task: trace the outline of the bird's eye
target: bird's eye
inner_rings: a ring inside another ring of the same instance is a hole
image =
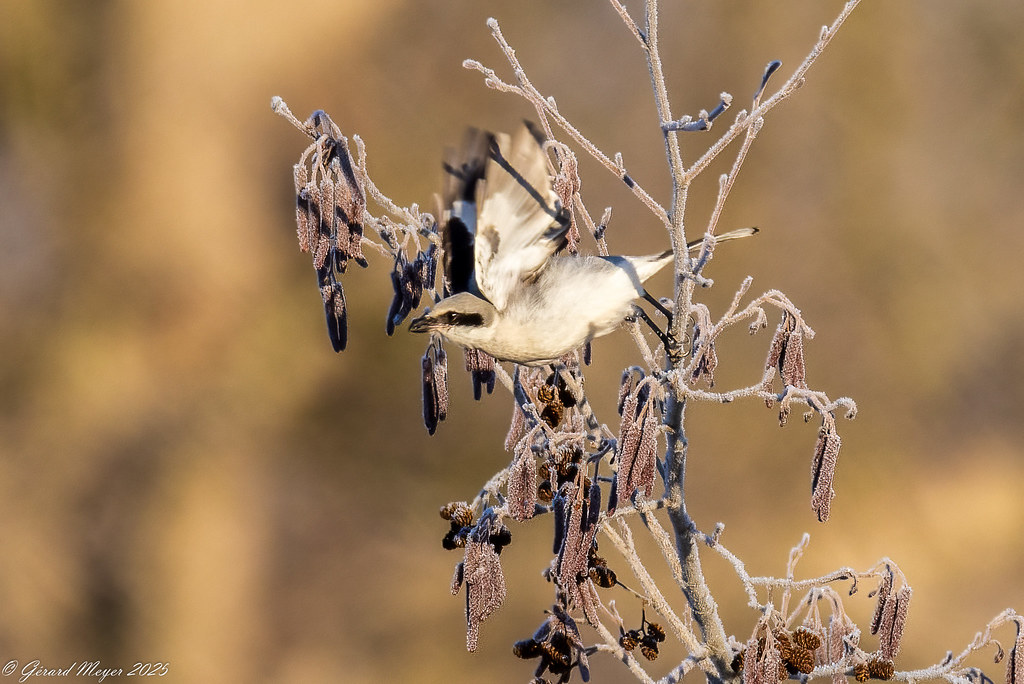
[[[445,316],[445,321],[449,324],[456,324],[459,319],[459,314],[456,312],[448,312]]]

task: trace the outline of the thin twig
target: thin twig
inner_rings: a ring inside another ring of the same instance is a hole
[[[626,184],[630,189],[655,215],[664,225],[669,225],[668,212],[629,175],[621,161],[621,155],[616,155],[615,161],[598,148],[560,113],[553,98],[545,98],[529,80],[514,51],[505,39],[496,20],[492,18],[487,21],[493,36],[512,67],[518,85],[514,85],[499,78],[494,70],[486,67],[476,60],[468,59],[462,63],[465,68],[477,70],[485,76],[485,84],[499,91],[518,94],[528,100],[535,108],[541,118],[549,117],[578,145],[592,157]]]

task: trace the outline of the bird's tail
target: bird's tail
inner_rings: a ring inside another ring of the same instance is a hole
[[[757,227],[751,226],[732,230],[715,237],[715,242],[719,243],[731,240],[752,236],[760,232]],[[704,237],[686,243],[688,250],[693,250],[699,248],[703,243]]]
[[[732,230],[715,237],[716,244],[727,241],[753,236],[759,232],[759,228],[751,226]],[[668,260],[674,254],[671,248],[654,257],[656,261]],[[704,241],[703,237],[687,243],[687,249],[691,251],[700,247]]]

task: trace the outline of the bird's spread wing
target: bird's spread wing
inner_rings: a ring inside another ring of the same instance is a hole
[[[552,188],[546,157],[541,147],[542,137],[529,123],[514,137],[468,129],[461,151],[448,154],[444,166],[445,172],[443,231],[446,276],[451,294],[467,291],[487,299],[499,310],[505,307],[510,293],[521,283],[537,276],[550,256],[565,246],[569,219]]]
[[[474,251],[475,255],[475,280],[478,291],[500,311],[505,307],[510,293],[522,282],[535,277],[548,261],[549,257],[565,246],[569,220],[568,214],[561,206],[552,188],[546,156],[542,150],[540,138],[532,127],[526,126],[512,138],[504,134],[494,135],[491,142],[479,204]]]

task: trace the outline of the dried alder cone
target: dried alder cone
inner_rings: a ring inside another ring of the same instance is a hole
[[[742,672],[745,682],[773,683],[801,674],[806,675],[811,673],[815,666],[815,653],[823,644],[821,637],[804,626],[792,632],[779,628],[767,631],[760,637],[752,636],[743,649],[737,653],[732,662],[733,672]]]
[[[531,638],[518,641],[513,645],[513,653],[517,658],[528,659],[540,658],[536,669],[534,682],[544,682],[543,675],[547,672],[559,677],[558,682],[567,682],[573,671],[579,670],[582,681],[587,682],[590,678],[588,650],[584,647],[580,633],[575,621],[558,603],[551,607],[549,615],[535,632]]]
[[[631,629],[627,631],[620,627],[620,635],[618,643],[625,651],[630,652],[639,649],[640,653],[648,660],[653,661],[659,657],[659,645],[666,640],[666,634],[663,628],[657,623],[647,621],[646,614],[642,614],[642,620],[641,627],[637,629]]]

